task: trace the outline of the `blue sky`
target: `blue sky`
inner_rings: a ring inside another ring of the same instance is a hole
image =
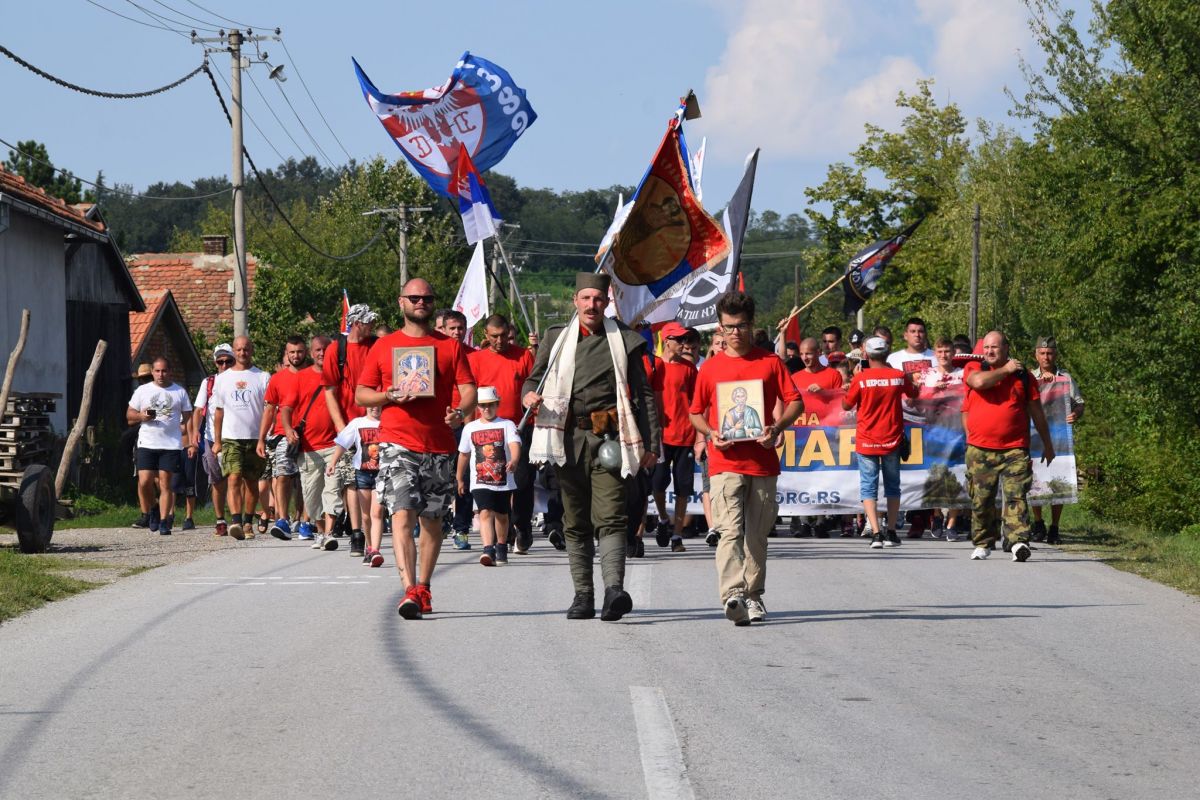
[[[120,18],[111,11],[157,26],[139,7],[180,21],[168,26],[190,31],[187,14],[226,27],[217,14],[251,25],[280,26],[291,58],[277,42],[261,45],[291,78],[282,87],[320,148],[339,164],[347,159],[304,91],[297,68],[341,143],[355,159],[400,155],[362,99],[349,61],[354,55],[382,91],[415,90],[442,84],[465,49],[508,68],[540,115],[498,168],[525,186],[575,190],[634,183],[640,178],[680,94],[695,89],[705,115],[686,128],[692,147],[708,137],[704,184],[706,206],[721,208],[736,184],[745,155],[756,145],[762,148],[753,207],[788,213],[804,210],[804,187],[820,183],[830,162],[847,159],[867,122],[894,127],[896,90],[913,88],[918,78],[933,77],[939,102],[957,102],[969,117],[1011,124],[1004,86],[1022,92],[1018,53],[1038,62],[1020,0],[848,0],[750,0],[722,3],[699,0],[610,0],[604,3],[463,0],[445,4],[344,0],[340,4],[214,0],[155,0],[58,0],[5,5],[2,44],[30,62],[69,81],[105,91],[136,91],[164,85],[197,66],[202,50],[183,36]],[[58,87],[0,56],[0,82],[5,100],[0,139],[36,139],[46,144],[55,163],[89,180],[102,168],[107,178],[143,188],[150,182],[229,174],[230,133],[205,76],[150,99],[118,101],[89,97]],[[260,64],[252,76],[300,148],[287,135],[248,80],[244,87],[246,108],[266,137],[247,122],[246,145],[261,167],[279,163],[269,143],[286,156],[319,155]],[[229,56],[217,54],[213,66],[228,77]]]

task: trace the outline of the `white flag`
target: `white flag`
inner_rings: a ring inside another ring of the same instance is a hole
[[[465,336],[469,336],[472,328],[490,315],[487,287],[483,244],[481,240],[476,245],[475,250],[452,308],[464,314],[467,322]]]
[[[701,141],[700,147],[693,153],[690,159],[691,174],[694,193],[697,200],[702,202],[702,175],[704,162],[706,143],[706,136]]]

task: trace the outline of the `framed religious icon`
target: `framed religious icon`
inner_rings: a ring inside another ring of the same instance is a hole
[[[417,397],[435,397],[436,363],[436,355],[434,346],[413,346],[392,348],[392,389],[402,394]]]
[[[718,432],[723,439],[735,441],[740,440],[753,440],[762,436],[766,431],[763,383],[761,379],[721,382],[716,384],[718,419]]]

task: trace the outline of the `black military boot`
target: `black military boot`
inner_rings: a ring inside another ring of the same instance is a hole
[[[593,593],[577,592],[572,603],[567,612],[567,619],[590,619],[595,617],[594,597]]]
[[[620,587],[614,585],[606,588],[604,602],[601,615],[602,621],[617,621],[632,610],[632,597]]]
[[[352,530],[350,537],[350,555],[362,557],[365,551],[365,533],[361,530]]]
[[[1031,527],[1031,539],[1035,542],[1041,542],[1046,541],[1047,531],[1044,521],[1040,520],[1034,520]]]

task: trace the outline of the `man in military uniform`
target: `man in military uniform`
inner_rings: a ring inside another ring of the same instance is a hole
[[[614,622],[632,609],[632,600],[623,587],[626,552],[626,477],[602,465],[598,454],[606,434],[620,439],[618,381],[603,314],[608,303],[609,275],[602,273],[577,273],[574,300],[577,317],[572,330],[559,325],[546,331],[533,369],[523,388],[523,405],[532,409],[551,399],[552,386],[541,386],[549,370],[554,377],[556,366],[565,375],[567,364],[549,364],[552,353],[559,362],[569,340],[558,347],[558,339],[565,333],[574,337],[574,364],[563,424],[550,432],[561,437],[562,463],[555,464],[564,510],[564,529],[575,597],[566,617],[570,619],[587,619],[595,617],[593,563],[598,539],[605,593],[601,619]],[[642,360],[647,340],[622,323],[612,320],[626,358],[628,394],[641,443],[640,456],[631,469],[654,467],[660,447],[661,430],[652,389]],[[550,427],[551,408],[549,402],[537,419],[544,430]]]
[[[1031,373],[1037,382],[1043,403],[1050,407],[1063,408],[1055,402],[1063,395],[1067,397],[1065,421],[1071,426],[1083,417],[1084,409],[1084,400],[1074,379],[1057,365],[1057,340],[1051,336],[1042,336],[1036,341],[1035,355],[1038,365]],[[1036,542],[1059,543],[1059,524],[1063,507],[1060,502],[1051,506],[1051,524],[1048,531],[1043,520],[1042,505],[1036,505],[1031,508],[1033,514],[1032,539]]]

